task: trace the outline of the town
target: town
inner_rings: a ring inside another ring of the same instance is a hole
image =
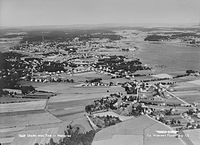
[[[1,144],[9,144],[13,145],[31,143],[35,145],[44,144],[54,145],[69,144],[99,145],[108,140],[107,145],[112,139],[111,134],[120,135],[124,134],[134,136],[138,135],[138,139],[145,140],[147,144],[154,143],[155,140],[162,144],[162,140],[155,137],[163,134],[165,139],[173,144],[190,144],[191,142],[196,145],[193,140],[192,134],[199,133],[200,123],[200,106],[199,102],[200,70],[187,70],[176,73],[155,72],[152,66],[144,63],[141,59],[135,56],[139,48],[134,40],[138,37],[144,41],[149,37],[147,32],[144,38],[144,32],[137,30],[117,30],[113,31],[109,30],[97,29],[99,30],[88,30],[69,32],[60,31],[38,32],[29,32],[9,35],[5,33],[3,37],[20,37],[19,43],[9,48],[8,52],[1,52],[1,68],[0,73],[1,85],[0,83],[1,106],[0,115],[3,120],[0,125]],[[46,138],[42,140],[38,137],[37,133],[42,133],[46,134]],[[26,138],[19,136],[19,134],[29,134]],[[121,132],[116,132],[118,127]],[[145,132],[145,127],[149,131]],[[136,127],[131,130],[132,126]],[[113,130],[112,134],[109,130]],[[169,138],[169,135],[174,136]]]

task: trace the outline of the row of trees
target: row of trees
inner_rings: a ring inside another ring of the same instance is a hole
[[[168,40],[171,38],[168,36],[161,35],[157,35],[153,34],[155,35],[150,35],[145,38],[144,41],[157,41]]]

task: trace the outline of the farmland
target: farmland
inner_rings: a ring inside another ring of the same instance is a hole
[[[45,108],[46,104],[46,100],[39,100],[37,101],[25,102],[17,103],[1,104],[0,105],[0,113],[13,112],[21,111],[36,110],[43,110]]]
[[[171,51],[175,46],[171,47],[169,52],[165,49],[172,44],[151,43],[143,41],[148,32],[123,30],[115,31],[102,30],[90,31],[60,31],[42,30],[40,31],[30,31],[21,39],[20,44],[10,48],[11,52],[2,54],[5,58],[5,64],[2,68],[1,75],[2,80],[7,83],[2,88],[1,94],[0,115],[1,120],[0,125],[0,136],[8,143],[13,141],[12,145],[31,144],[44,144],[49,143],[51,137],[58,142],[59,139],[54,136],[41,136],[45,134],[50,135],[63,134],[67,127],[80,133],[84,133],[92,130],[96,132],[95,128],[91,126],[90,118],[97,118],[103,125],[97,126],[97,130],[103,130],[97,133],[96,139],[98,140],[98,136],[108,138],[113,136],[114,140],[121,143],[119,139],[123,142],[127,140],[131,144],[132,138],[140,144],[150,143],[155,145],[155,140],[160,144],[163,140],[167,144],[174,143],[181,144],[179,139],[175,138],[167,138],[162,139],[154,137],[149,139],[148,134],[154,134],[156,130],[163,129],[170,130],[177,128],[181,130],[199,128],[198,110],[193,112],[196,108],[194,102],[200,103],[200,89],[199,72],[185,69],[191,69],[195,65],[187,65],[180,69],[175,69],[179,63],[174,63],[171,53],[176,54],[183,58],[179,49],[177,53]],[[19,137],[20,134],[28,134],[34,137],[27,138]],[[185,46],[183,51],[189,52]],[[147,52],[146,59],[142,55]],[[104,129],[109,132],[104,134]],[[116,125],[115,127],[108,127],[111,125]],[[110,143],[115,143],[110,139]],[[112,134],[116,131],[116,135]]]

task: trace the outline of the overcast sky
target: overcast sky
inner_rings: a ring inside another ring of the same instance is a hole
[[[177,24],[196,23],[200,23],[200,0],[0,0],[0,26],[24,26],[47,25],[60,25],[83,24],[95,24],[112,23],[129,24],[150,23]]]

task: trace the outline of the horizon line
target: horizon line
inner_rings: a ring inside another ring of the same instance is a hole
[[[124,27],[122,26],[127,27],[181,27],[190,26],[188,27],[200,26],[200,23],[196,23],[192,22],[194,23],[105,23],[89,24],[90,23],[86,24],[55,24],[39,25],[23,25],[11,26],[13,25],[7,26],[5,25],[1,26],[0,24],[0,28],[17,28],[30,27],[34,27],[32,28],[37,27],[72,27],[70,28],[77,27],[85,27],[83,26],[88,27],[86,26],[91,27],[96,27],[100,26],[103,27],[101,26],[108,27]]]

